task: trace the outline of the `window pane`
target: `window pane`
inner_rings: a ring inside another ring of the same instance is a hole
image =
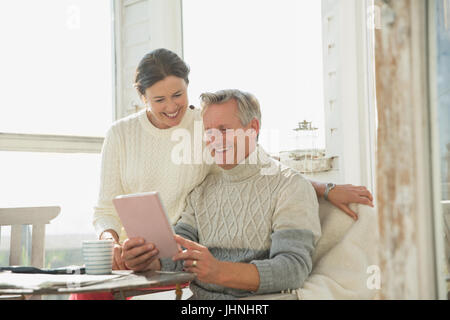
[[[446,1],[436,1],[435,5],[436,23],[436,28],[437,34],[433,35],[436,41],[436,56],[431,58],[435,59],[436,69],[432,70],[435,74],[437,82],[437,110],[439,137],[439,144],[440,170],[441,175],[440,180],[442,193],[441,196],[444,222],[447,269],[447,274],[450,274],[450,120],[450,74],[448,70],[450,70],[450,6],[446,5]]]
[[[450,114],[450,29],[450,8],[445,8],[444,2],[436,1],[437,30],[437,34],[436,38],[437,42],[437,84],[439,130],[441,161],[442,189],[442,200],[450,200]]]
[[[0,175],[1,179],[0,188],[0,207],[44,206],[57,205],[61,207],[61,213],[46,228],[45,251],[45,263],[44,267],[53,268],[72,265],[82,265],[81,246],[82,241],[96,239],[95,232],[91,222],[93,210],[98,194],[100,170],[100,154],[66,154],[44,153],[0,152]],[[0,241],[0,265],[9,265],[10,227],[2,227]],[[22,235],[24,264],[29,264],[31,260],[31,228],[27,228]],[[44,299],[67,299],[68,296],[57,295],[59,296],[45,296]]]
[[[72,1],[50,0],[15,0],[0,2],[0,39],[2,39],[2,50],[0,50],[0,87],[2,93],[0,99],[0,132],[89,135],[103,136],[112,120],[112,53],[111,0],[76,0]]]
[[[276,1],[244,0],[198,0],[183,2],[183,26],[184,58],[191,68],[190,82],[189,86],[191,103],[199,106],[198,97],[203,92],[231,88],[241,89],[255,94],[261,104],[262,116],[262,131],[260,137],[261,143],[269,153],[295,149],[295,129],[302,120],[312,121],[314,126],[320,129],[315,147],[324,148],[325,144],[324,127],[321,1],[278,0]]]
[[[99,188],[101,154],[68,154],[13,152],[2,151],[0,155],[0,175],[1,179],[0,188],[0,207],[52,206],[56,205],[61,207],[61,214],[46,227],[47,242],[46,247],[54,247],[58,243],[64,246],[72,246],[74,241],[78,241],[74,234],[94,234],[92,223],[93,208],[96,204]],[[52,239],[58,239],[55,244]]]

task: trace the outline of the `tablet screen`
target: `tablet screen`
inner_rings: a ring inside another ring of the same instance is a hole
[[[170,258],[178,252],[178,246],[174,239],[174,233],[161,200],[158,192],[148,192],[145,193],[122,195],[113,199],[113,203],[119,216],[123,226],[127,234],[128,238],[141,237],[145,239],[146,243],[153,243],[159,251],[158,258]]]

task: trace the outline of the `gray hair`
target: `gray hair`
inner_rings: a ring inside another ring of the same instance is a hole
[[[221,90],[214,93],[202,93],[200,97],[201,101],[202,111],[202,116],[208,107],[213,104],[221,104],[226,102],[232,99],[236,100],[238,107],[238,116],[243,126],[248,125],[255,117],[261,124],[261,115],[260,106],[258,101],[255,96],[247,92],[245,92],[235,89],[229,89],[225,90]]]

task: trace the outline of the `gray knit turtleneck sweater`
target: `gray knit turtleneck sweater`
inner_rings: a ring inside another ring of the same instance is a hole
[[[195,188],[188,196],[185,209],[175,227],[175,233],[207,247],[217,260],[255,264],[261,277],[258,292],[252,292],[224,287],[195,280],[190,287],[193,293],[193,299],[231,299],[258,294],[278,292],[283,290],[300,288],[312,269],[312,254],[321,232],[320,227],[317,196],[311,184],[296,171],[270,158],[260,146],[245,160],[231,170],[221,170],[206,177],[202,184]],[[162,259],[162,270],[173,271],[182,270],[182,262],[175,263],[170,259]]]

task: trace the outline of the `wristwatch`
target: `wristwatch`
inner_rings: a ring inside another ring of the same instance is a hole
[[[327,200],[328,200],[328,195],[330,191],[336,187],[336,184],[332,183],[328,183],[327,182],[326,187],[324,195],[324,199]]]

